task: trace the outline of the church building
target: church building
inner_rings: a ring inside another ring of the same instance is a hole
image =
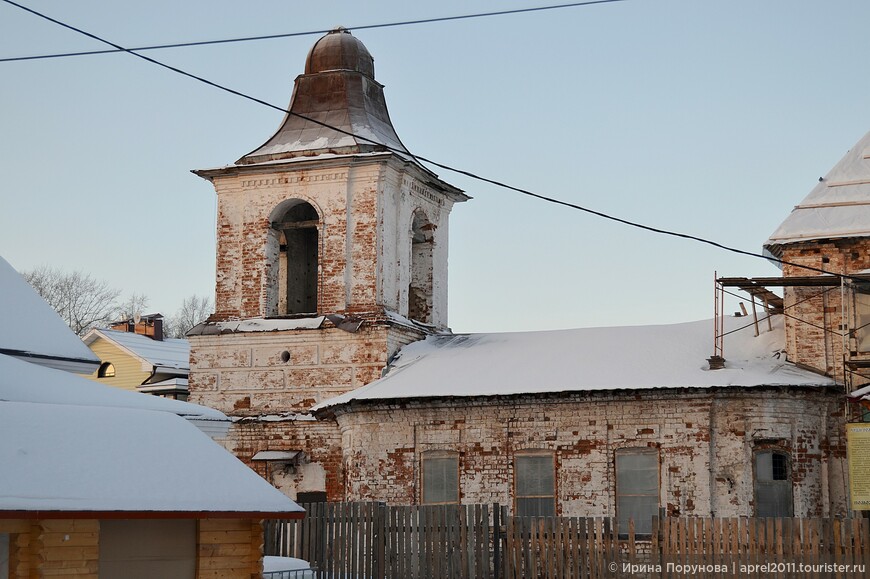
[[[218,197],[216,311],[209,321],[191,331],[190,399],[221,410],[236,419],[227,447],[280,489],[303,500],[327,497],[333,500],[344,497],[340,431],[334,421],[315,421],[308,412],[312,405],[372,382],[402,346],[447,328],[448,219],[453,205],[469,198],[418,163],[403,145],[392,126],[381,85],[375,79],[373,58],[359,40],[340,27],[315,42],[305,62],[305,72],[296,79],[288,114],[274,136],[232,165],[194,172],[213,183]]]
[[[346,30],[337,28],[316,42],[296,83],[288,114],[274,137],[230,166],[194,172],[213,183],[218,196],[216,313],[191,332],[190,400],[219,409],[235,420],[225,445],[280,490],[298,500],[371,500],[400,504],[501,503],[520,515],[617,516],[623,525],[633,519],[639,532],[648,532],[652,515],[749,516],[842,516],[849,510],[844,424],[858,415],[862,371],[870,366],[870,339],[862,327],[870,315],[862,278],[869,271],[870,215],[870,142],[866,136],[766,242],[766,249],[784,261],[782,277],[717,279],[717,291],[742,289],[756,316],[719,316],[714,320],[671,325],[491,334],[454,335],[446,328],[448,220],[453,204],[470,199],[417,162],[395,134],[368,50]]]

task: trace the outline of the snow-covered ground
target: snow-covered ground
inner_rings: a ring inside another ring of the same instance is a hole
[[[264,570],[263,575],[264,579],[312,579],[316,576],[314,571],[310,567],[309,563],[301,559],[289,557],[264,556]]]

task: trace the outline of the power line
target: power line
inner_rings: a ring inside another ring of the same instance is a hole
[[[708,245],[733,253],[775,262],[845,279],[865,281],[850,275],[835,273],[820,268],[785,261],[770,255],[752,252],[728,246],[718,242],[701,237],[651,226],[618,217],[569,202],[543,195],[435,161],[422,156],[412,154],[406,150],[392,147],[363,136],[358,135],[307,116],[296,113],[258,98],[225,86],[133,51],[105,39],[10,0],[1,0],[6,3],[17,7],[34,15],[108,45],[116,49],[166,69],[226,92],[329,129],[381,147],[385,150],[409,156],[420,162],[424,162],[457,174],[463,175],[475,180],[487,183],[547,202],[571,208],[608,220],[643,230],[663,235],[685,239]]]
[[[174,48],[202,46],[266,40],[325,34],[330,30],[314,30],[310,31],[274,34],[203,41],[195,41],[143,46],[128,49],[117,47],[110,49],[61,53],[15,57],[0,58],[0,62],[10,62],[47,59],[106,54],[131,51],[144,51]],[[361,30],[405,26],[508,15],[570,8],[609,3],[622,2],[627,0],[586,0],[588,1],[527,8],[461,15],[420,19],[385,23],[344,27],[350,30]]]

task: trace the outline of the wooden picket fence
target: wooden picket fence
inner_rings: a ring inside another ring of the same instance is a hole
[[[700,565],[720,568],[707,573],[707,577],[775,577],[814,578],[823,577],[870,578],[870,518],[839,519],[799,518],[715,518],[687,517],[655,519],[651,546],[663,568],[662,577],[686,577],[685,573],[669,572],[668,562],[674,565]],[[836,565],[848,565],[860,564],[863,568],[837,571]]]
[[[631,524],[628,529],[617,529],[616,520],[608,517],[583,518],[561,517],[534,518],[509,516],[505,507],[496,505],[388,506],[377,503],[316,503],[305,505],[307,513],[304,520],[267,522],[265,554],[297,557],[309,561],[318,571],[317,577],[351,579],[472,579],[585,579],[699,577],[771,577],[817,578],[834,577],[870,579],[870,519],[769,519],[688,517],[654,519],[652,535],[638,536]],[[831,565],[865,564],[862,568],[836,573]]]

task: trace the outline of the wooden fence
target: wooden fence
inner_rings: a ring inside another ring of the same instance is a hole
[[[870,519],[842,519],[654,518],[652,535],[637,536],[632,525],[627,529],[617,529],[615,518],[512,517],[499,505],[468,505],[391,507],[376,503],[308,503],[306,519],[266,523],[266,554],[298,557],[309,561],[319,572],[318,577],[382,579],[500,579],[585,579],[697,577],[833,577],[870,579]],[[865,564],[856,570],[831,566]]]

